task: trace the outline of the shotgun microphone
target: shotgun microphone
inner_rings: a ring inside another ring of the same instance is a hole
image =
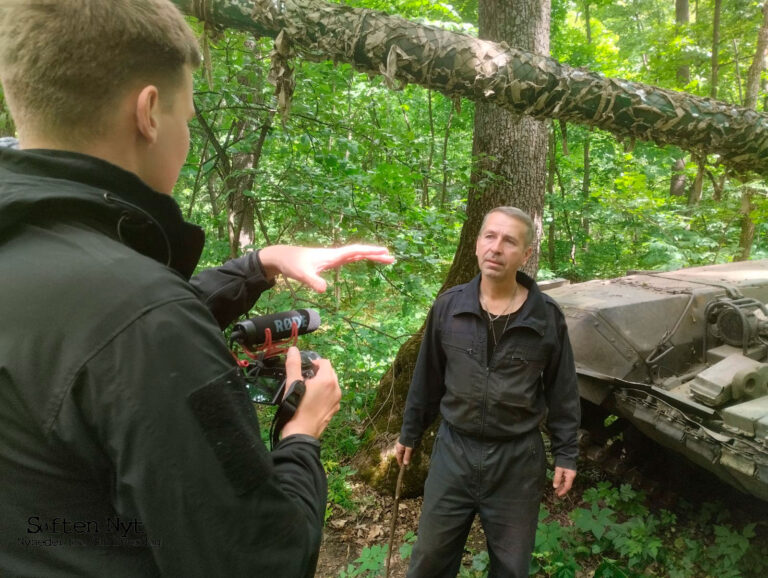
[[[272,343],[315,331],[320,325],[321,321],[319,313],[313,309],[299,309],[250,318],[234,325],[231,338],[245,347],[252,349],[266,343]]]

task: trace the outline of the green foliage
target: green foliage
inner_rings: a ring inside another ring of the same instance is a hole
[[[326,459],[323,463],[327,475],[328,487],[328,501],[324,517],[326,523],[331,516],[333,511],[332,506],[336,505],[346,510],[355,510],[355,505],[351,497],[352,492],[350,487],[348,478],[352,476],[356,473],[354,469],[345,465],[342,466],[335,462]]]
[[[403,543],[399,549],[399,554],[402,560],[406,560],[410,558],[412,551],[416,538],[416,533],[410,531],[405,534],[403,539]]]
[[[532,574],[548,576],[570,576],[589,568],[594,569],[594,576],[615,577],[658,576],[759,576],[767,567],[763,559],[757,568],[753,559],[746,554],[750,551],[750,540],[756,537],[754,524],[748,524],[739,529],[729,524],[714,524],[715,515],[723,515],[721,510],[712,504],[706,505],[699,515],[682,523],[670,511],[651,512],[644,494],[624,485],[617,488],[605,481],[583,492],[584,507],[574,508],[569,515],[572,524],[563,524],[544,507],[541,511],[531,570]]]
[[[707,164],[702,201],[689,206],[686,197],[696,177],[697,163],[690,159],[685,170],[685,197],[670,196],[671,166],[677,158],[691,158],[672,147],[661,148],[649,143],[619,143],[612,135],[569,125],[567,139],[569,154],[564,156],[559,125],[556,132],[558,174],[553,194],[548,196],[546,222],[556,234],[542,245],[542,255],[548,255],[553,244],[555,259],[546,264],[549,273],[578,281],[596,277],[615,277],[633,269],[672,269],[687,266],[726,262],[738,254],[742,220],[740,213],[741,184],[726,178],[721,191],[716,190],[723,169]],[[552,55],[571,66],[583,66],[606,75],[709,96],[711,87],[711,69],[713,2],[705,1],[690,5],[690,24],[682,26],[675,24],[675,3],[664,0],[637,0],[630,2],[589,1],[591,42],[587,44],[584,2],[557,0],[553,2]],[[719,48],[718,99],[740,105],[743,95],[743,76],[755,53],[757,33],[762,17],[759,3],[749,0],[723,3]],[[764,225],[765,207],[764,180],[750,218],[758,226],[751,254],[757,259],[768,253]],[[589,141],[590,183],[584,192],[585,164],[584,147]],[[691,82],[681,87],[677,70],[683,65],[689,66]],[[634,144],[631,153],[623,149],[623,144]]]
[[[192,150],[175,192],[186,216],[207,228],[207,241],[200,268],[217,265],[229,258],[230,197],[234,194],[222,174],[229,164],[258,147],[263,127],[268,126],[258,161],[232,171],[233,178],[249,178],[252,182],[241,194],[255,200],[255,247],[278,243],[320,246],[359,242],[387,245],[398,261],[391,268],[359,263],[326,274],[331,289],[322,296],[283,282],[262,297],[251,314],[262,314],[298,307],[318,308],[323,320],[320,330],[301,339],[300,346],[317,351],[334,363],[343,390],[342,408],[326,432],[323,456],[331,483],[331,503],[349,508],[344,482],[348,474],[341,465],[361,445],[361,425],[370,412],[378,381],[403,342],[420,326],[450,264],[460,231],[470,165],[472,106],[464,106],[459,114],[450,100],[411,85],[398,94],[341,64],[297,62],[295,77],[297,85],[290,116],[283,121],[275,115],[274,88],[267,83],[270,43],[226,30],[211,45],[212,67],[210,84],[204,69],[197,74],[195,100],[203,121],[192,122]],[[437,18],[445,6],[432,2],[435,11],[426,15]]]
[[[490,565],[490,561],[488,553],[484,551],[472,554],[472,560],[469,568],[465,567],[460,567],[459,578],[478,578],[487,575]]]
[[[8,137],[15,136],[15,127],[6,104],[2,88],[0,85],[0,137]]]
[[[556,521],[547,521],[550,512],[546,507],[542,507],[539,516],[539,523],[536,534],[534,550],[531,563],[531,574],[543,574],[549,576],[572,576],[580,567],[575,558],[575,550],[568,547],[563,547],[564,543],[572,543],[572,529],[568,527],[563,527]]]
[[[367,577],[371,578],[383,575],[386,565],[387,547],[377,544],[363,549],[360,556],[344,570],[340,571],[339,578]]]
[[[622,567],[616,560],[608,559],[604,559],[595,570],[593,577],[596,578],[639,578],[643,574],[639,574]]]
[[[409,19],[429,18],[444,21],[460,21],[462,17],[461,13],[462,7],[465,11],[467,2],[441,2],[437,0],[366,0],[362,2],[357,0],[347,0],[343,3],[357,7],[361,7],[397,15]]]
[[[386,568],[386,562],[388,546],[379,545],[375,545],[363,548],[359,557],[339,573],[339,578],[349,578],[358,577],[373,578],[384,575]],[[403,543],[399,549],[399,553],[402,560],[406,560],[410,557],[412,549],[416,536],[413,532],[407,532],[403,539]]]

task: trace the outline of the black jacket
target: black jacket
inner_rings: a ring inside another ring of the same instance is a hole
[[[195,279],[198,292],[188,280],[202,251],[203,231],[185,222],[174,200],[149,189],[138,177],[97,159],[72,153],[0,149],[0,520],[0,576],[303,576],[313,574],[325,509],[326,484],[317,441],[307,436],[289,436],[270,454],[263,445],[255,413],[219,329],[251,306],[257,294],[268,287],[254,254]]]
[[[496,440],[510,439],[539,427],[545,417],[556,465],[576,470],[578,424],[580,420],[580,407],[573,356],[563,315],[553,300],[542,292],[530,277],[518,271],[517,281],[528,289],[529,295],[517,316],[499,339],[489,364],[487,353],[487,322],[479,303],[480,275],[468,283],[451,288],[438,297],[430,312],[406,403],[400,441],[405,446],[414,447],[438,414],[453,427],[466,435]]]

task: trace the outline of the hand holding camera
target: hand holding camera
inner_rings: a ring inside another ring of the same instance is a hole
[[[316,369],[313,377],[304,379],[306,389],[302,399],[292,419],[284,425],[282,431],[284,436],[302,433],[318,439],[340,407],[341,392],[336,374],[328,359],[317,359],[313,361]],[[286,362],[286,382],[290,384],[301,374],[301,360],[298,348],[292,347],[287,351]]]
[[[277,445],[281,429],[284,436],[301,433],[318,438],[339,408],[341,395],[337,377],[329,361],[323,359],[314,351],[300,351],[295,347],[298,335],[312,332],[320,326],[320,316],[310,308],[251,318],[234,325],[230,344],[237,343],[243,354],[251,360],[238,361],[244,370],[252,400],[257,403],[279,406],[272,424],[272,446]]]

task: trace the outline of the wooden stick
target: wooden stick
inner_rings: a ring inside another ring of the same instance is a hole
[[[389,578],[390,572],[390,565],[392,550],[394,542],[395,530],[397,519],[400,495],[401,487],[405,469],[405,464],[401,464],[396,484],[392,518],[390,533],[390,537],[387,555],[386,570],[386,578]]]

